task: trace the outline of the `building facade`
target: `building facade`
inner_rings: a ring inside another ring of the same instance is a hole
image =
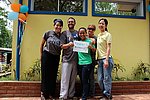
[[[76,19],[77,23],[75,29],[79,29],[82,26],[86,27],[90,24],[94,24],[97,26],[95,34],[97,35],[99,33],[98,24],[98,20],[101,18],[107,18],[109,22],[108,27],[109,32],[112,34],[113,40],[112,45],[112,49],[111,53],[114,58],[115,59],[119,60],[126,70],[125,72],[120,72],[119,75],[126,77],[131,77],[133,72],[134,68],[136,68],[138,63],[141,61],[148,63],[150,62],[150,41],[149,14],[150,9],[148,9],[149,5],[149,0],[77,0],[69,0],[67,3],[67,0],[20,0],[14,3],[21,3],[28,6],[29,10],[26,22],[22,24],[26,27],[25,28],[22,35],[22,39],[19,52],[20,56],[19,58],[19,74],[20,80],[24,79],[24,71],[28,69],[33,64],[36,59],[40,59],[40,43],[42,39],[43,34],[48,30],[53,30],[53,20],[58,17],[64,21],[63,31],[67,29],[67,19],[72,16]],[[18,70],[16,67],[18,66],[16,63],[17,57],[17,48],[18,48],[17,44],[18,26],[19,26],[18,21],[14,21],[13,33],[13,37],[12,62],[13,69]]]

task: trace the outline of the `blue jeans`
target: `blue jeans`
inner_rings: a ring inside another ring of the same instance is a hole
[[[91,64],[87,64],[89,65],[79,65],[78,69],[79,73],[80,81],[81,79],[82,89],[82,100],[86,100],[89,92],[89,79],[91,71]]]
[[[104,59],[100,59],[98,62],[98,72],[97,70],[98,74],[98,83],[101,89],[103,94],[107,95],[111,95],[112,82],[112,78],[111,74],[113,67],[114,63],[112,57],[109,57],[109,61],[108,59],[109,64],[108,68],[104,68],[104,66],[103,65],[105,61],[105,57]]]

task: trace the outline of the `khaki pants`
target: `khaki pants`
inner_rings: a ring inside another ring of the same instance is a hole
[[[75,84],[77,73],[77,62],[75,61],[70,62],[68,63],[69,62],[62,63],[62,70],[61,75],[62,73],[61,78],[61,83],[60,94],[60,98],[67,99],[69,97],[73,97],[75,93]]]

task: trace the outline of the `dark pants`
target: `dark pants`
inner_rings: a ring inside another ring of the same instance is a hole
[[[93,60],[93,63],[91,65],[91,69],[89,81],[90,81],[89,92],[89,96],[94,96],[95,94],[95,83],[94,72],[95,64]]]
[[[79,76],[81,81],[82,87],[82,100],[86,100],[89,92],[89,79],[91,71],[91,64],[87,64],[89,65],[80,65],[78,66]]]
[[[56,82],[58,69],[60,57],[60,55],[55,55],[48,53],[50,52],[44,51],[42,55],[41,62],[41,92],[43,92],[44,97],[47,98],[50,96],[54,96],[55,94]]]

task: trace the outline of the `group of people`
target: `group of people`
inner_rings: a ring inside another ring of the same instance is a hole
[[[94,97],[95,93],[95,87],[94,72],[95,62],[97,61],[98,63],[98,82],[102,92],[104,98],[110,99],[112,98],[111,91],[111,83],[112,78],[111,77],[111,73],[113,66],[113,60],[110,54],[110,53],[112,38],[111,34],[108,32],[107,27],[108,23],[107,19],[102,18],[98,22],[98,27],[100,31],[100,32],[97,37],[94,34],[96,27],[95,25],[90,25],[89,24],[87,28],[83,27],[80,27],[79,30],[75,30],[74,28],[76,24],[76,20],[72,17],[69,17],[67,21],[68,25],[68,29],[62,32],[63,25],[63,21],[60,19],[56,19],[53,21],[54,25],[54,30],[47,31],[43,36],[40,48],[41,58],[41,99],[44,100],[51,100],[55,95],[56,83],[57,75],[59,64],[61,52],[62,49],[62,64],[61,75],[60,96],[60,100],[67,100],[74,97],[75,93],[75,85],[77,73],[78,73],[80,78],[82,90],[82,100],[87,100],[88,97]],[[77,52],[73,50],[74,44],[75,41],[79,41],[88,43],[87,52],[81,52],[79,51]],[[97,60],[96,58],[96,51],[97,53]]]

